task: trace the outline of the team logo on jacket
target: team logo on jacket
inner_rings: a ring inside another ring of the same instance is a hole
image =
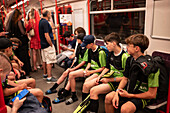
[[[140,63],[143,69],[144,69],[148,66],[146,62],[141,62],[143,63]]]

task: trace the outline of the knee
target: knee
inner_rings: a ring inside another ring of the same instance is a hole
[[[83,90],[85,90],[89,89],[89,85],[86,81],[83,85]]]
[[[94,87],[90,89],[90,96],[98,95],[97,91],[98,90]]]
[[[36,91],[39,96],[43,97],[43,91],[40,89],[35,89],[38,91]]]
[[[121,109],[121,113],[128,113],[128,109],[126,107],[122,106]]]
[[[113,99],[113,96],[109,94],[108,93],[105,97],[105,103],[107,104],[111,104]]]
[[[71,71],[69,74],[69,79],[74,79],[75,78],[73,73]]]

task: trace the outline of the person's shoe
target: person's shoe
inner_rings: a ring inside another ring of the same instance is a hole
[[[48,79],[46,79],[47,83],[54,83],[58,80],[53,77],[51,77],[51,79],[46,78]]]
[[[47,79],[48,75],[47,74],[43,74],[43,79]]]
[[[65,101],[65,98],[60,98],[58,97],[52,101],[53,104],[57,104]]]
[[[45,92],[46,95],[54,93],[58,92],[57,91],[56,89],[50,90],[50,89]]]
[[[76,97],[72,98],[74,97],[71,97],[67,100],[65,102],[66,105],[69,105],[77,101],[78,101],[77,95]]]

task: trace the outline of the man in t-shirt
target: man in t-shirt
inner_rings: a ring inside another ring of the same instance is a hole
[[[52,76],[51,71],[53,62],[54,63],[56,63],[56,51],[54,45],[54,39],[51,26],[50,25],[48,21],[51,17],[51,15],[49,11],[45,9],[43,11],[43,18],[40,20],[39,25],[39,33],[41,41],[41,52],[43,64],[44,75],[42,76],[45,78],[47,78],[47,83],[54,82],[56,82],[56,79],[53,77]]]

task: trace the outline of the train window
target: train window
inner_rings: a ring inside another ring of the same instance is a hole
[[[133,12],[115,13],[110,13],[92,14],[91,17],[91,33],[95,35],[98,38],[103,38],[108,34],[112,32],[118,32],[121,37],[122,41],[124,41],[124,39],[133,34],[140,33],[144,33],[144,29],[145,15],[145,11],[141,11],[139,12]]]
[[[91,11],[96,11],[107,10],[120,9],[135,8],[145,7],[146,5],[146,0],[91,0]]]

